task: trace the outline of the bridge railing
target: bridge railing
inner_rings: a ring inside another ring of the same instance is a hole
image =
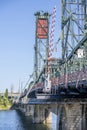
[[[51,79],[51,83],[52,87],[59,86],[63,85],[61,86],[65,87],[66,86],[64,85],[70,83],[75,82],[75,84],[76,86],[74,87],[78,87],[78,82],[80,81],[87,80],[87,68],[85,69],[79,70],[75,72],[67,74],[67,76],[65,75],[63,75],[59,77],[55,77]],[[45,87],[44,86],[44,82],[41,82],[36,84],[32,87],[31,91],[33,91],[37,89]]]

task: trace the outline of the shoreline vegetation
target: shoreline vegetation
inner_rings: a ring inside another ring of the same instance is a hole
[[[11,100],[4,98],[6,97],[2,97],[0,100],[0,110],[7,110],[11,109],[12,105],[13,105],[12,101],[9,101]]]
[[[0,110],[10,110],[12,108],[13,104],[13,99],[9,99],[8,96],[8,89],[6,89],[4,96],[1,96],[0,94]]]

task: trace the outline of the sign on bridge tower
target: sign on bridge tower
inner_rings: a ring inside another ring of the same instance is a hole
[[[35,63],[34,67],[35,71],[35,81],[39,76],[44,67],[47,68],[47,63],[48,53],[49,39],[49,22],[50,14],[47,12],[40,11],[40,12],[35,13],[36,19],[36,34],[35,45],[35,49],[34,47],[35,51]]]

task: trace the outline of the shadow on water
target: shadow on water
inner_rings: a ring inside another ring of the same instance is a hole
[[[18,114],[20,118],[21,122],[23,125],[23,130],[49,130],[51,129],[46,126],[47,125],[41,124],[36,124],[32,123],[32,119],[31,118],[26,116],[22,113],[19,111],[17,111]]]
[[[10,111],[0,111],[0,130],[53,130],[49,128],[45,125],[43,124],[33,124],[31,118],[27,117],[24,116],[23,113],[22,113],[18,111],[12,110],[8,110]]]

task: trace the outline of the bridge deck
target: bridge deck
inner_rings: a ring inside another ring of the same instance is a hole
[[[71,104],[75,103],[80,104],[87,104],[87,98],[81,99],[83,98],[63,98],[65,99],[62,98],[60,99],[34,99],[28,100],[30,101],[26,104],[32,105],[39,104],[37,105],[42,104],[40,105],[49,104],[56,104],[54,103],[61,104]]]
[[[59,94],[38,94],[38,97],[37,98],[33,98],[29,100],[28,104],[45,104],[58,103],[58,104],[61,103],[86,103],[87,105],[87,94],[83,94],[73,93],[68,93],[66,94],[63,93]]]

